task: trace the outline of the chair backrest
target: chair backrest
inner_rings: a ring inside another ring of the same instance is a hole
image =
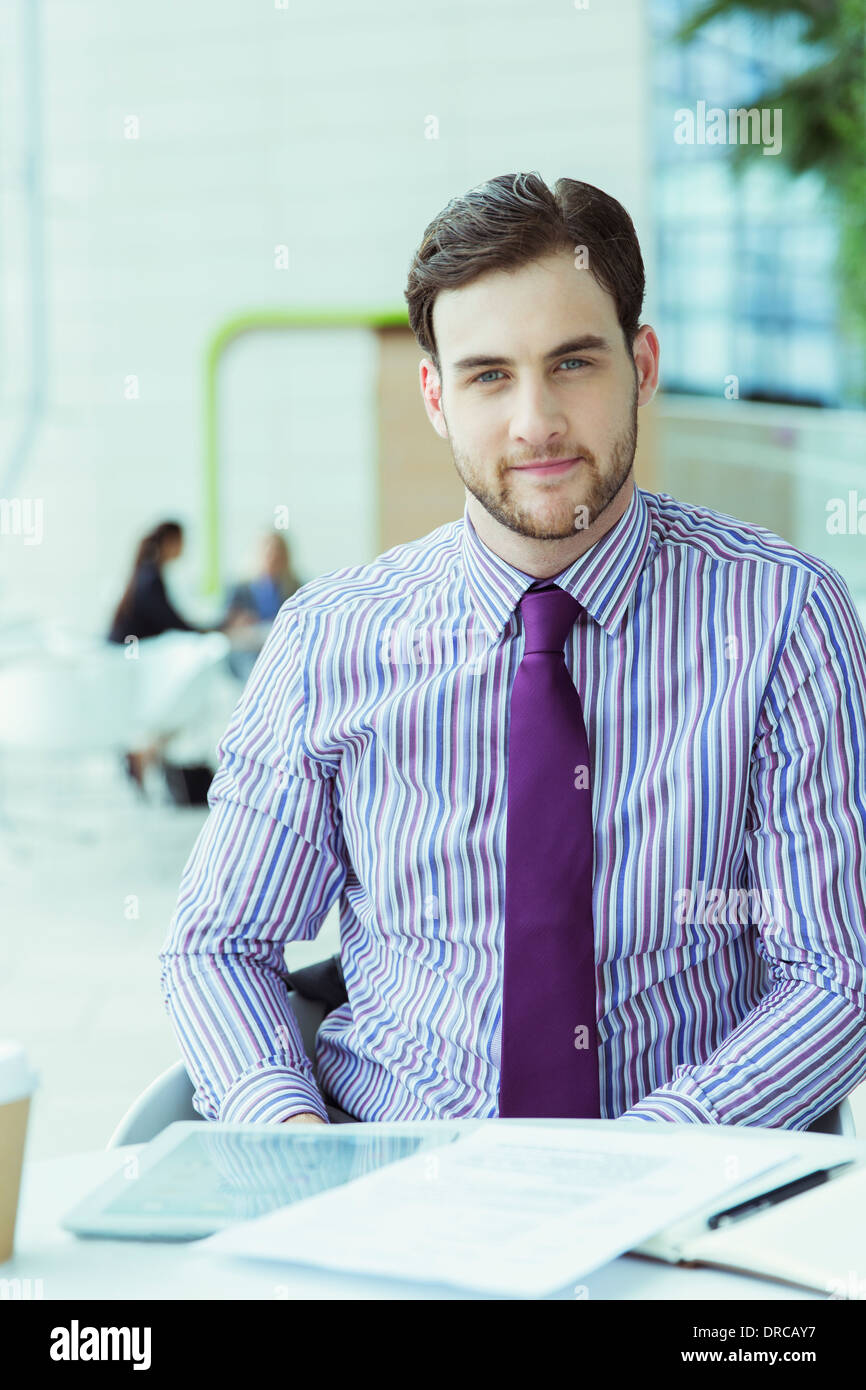
[[[179,1060],[162,1073],[145,1089],[124,1114],[107,1143],[107,1148],[148,1142],[172,1122],[198,1120],[205,1118],[193,1107],[194,1088],[183,1061]],[[323,1001],[307,998],[291,989],[287,997],[298,1020],[305,1051],[312,1062],[314,1075],[318,1084],[315,1056],[316,1033],[329,1008]]]
[[[179,1060],[153,1081],[126,1112],[108,1142],[107,1147],[146,1142],[174,1121],[203,1119],[192,1105],[193,1087],[183,1062]],[[338,955],[289,974],[288,998],[299,1024],[304,1049],[311,1062],[316,1083],[320,1085],[316,1060],[316,1036],[323,1019],[347,997]],[[854,1115],[847,1097],[806,1127],[808,1131],[856,1137]]]
[[[846,1098],[806,1127],[808,1132],[812,1132],[843,1135],[852,1138],[856,1137],[856,1129],[853,1112],[850,1101]]]
[[[83,755],[133,746],[135,678],[133,663],[124,660],[124,651],[107,643],[94,643],[89,647],[66,652],[40,651],[18,661],[0,666],[0,748],[10,745],[16,751],[28,750],[39,753]]]
[[[318,1086],[319,1080],[316,1059],[316,1038],[318,1030],[328,1011],[327,1005],[323,1001],[305,997],[292,989],[287,996],[299,1025],[305,1051],[312,1064],[314,1076]]]
[[[147,1142],[173,1121],[191,1121],[204,1119],[191,1103],[194,1089],[183,1061],[179,1060],[154,1080],[124,1115],[108,1142],[107,1148]],[[298,1018],[308,1058],[315,1059],[315,1036],[326,1010],[319,1002],[306,999],[292,992],[289,997]],[[845,1099],[806,1128],[810,1131],[856,1137],[854,1118],[849,1101]],[[314,1059],[314,1073],[318,1082]]]

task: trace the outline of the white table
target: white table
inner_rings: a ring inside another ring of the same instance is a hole
[[[102,1239],[80,1239],[59,1227],[58,1220],[71,1206],[145,1146],[132,1145],[25,1163],[13,1259],[0,1264],[0,1280],[31,1280],[18,1295],[48,1299],[162,1299],[166,1300],[237,1299],[462,1299],[473,1297],[455,1289],[329,1273],[314,1269],[204,1255],[196,1251],[196,1242],[149,1242]],[[822,1295],[768,1281],[706,1269],[690,1269],[625,1255],[582,1279],[589,1299],[684,1300],[824,1300]],[[575,1293],[568,1289],[556,1297],[571,1300]]]

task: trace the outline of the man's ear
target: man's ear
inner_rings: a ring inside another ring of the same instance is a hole
[[[448,439],[448,431],[442,408],[442,388],[441,379],[434,363],[428,358],[423,358],[419,364],[419,381],[426,412],[436,432],[444,439]]]
[[[633,357],[637,374],[638,394],[638,405],[642,406],[652,400],[658,386],[660,346],[656,335],[650,325],[644,324],[639,329],[633,345]]]

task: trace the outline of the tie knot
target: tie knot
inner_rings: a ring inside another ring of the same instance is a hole
[[[581,606],[577,599],[555,584],[538,582],[532,585],[523,596],[519,604],[523,617],[526,637],[524,655],[531,652],[544,652],[563,653],[565,642],[580,611]]]

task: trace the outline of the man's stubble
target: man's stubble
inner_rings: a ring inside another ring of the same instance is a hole
[[[563,520],[558,524],[538,520],[531,510],[515,502],[512,485],[513,475],[507,462],[499,461],[494,482],[488,483],[486,471],[478,468],[455,444],[449,427],[448,440],[456,470],[467,489],[497,522],[518,534],[540,540],[560,540],[574,534],[576,529],[588,529],[613,501],[626,483],[633,467],[637,440],[637,383],[635,379],[627,424],[617,436],[609,457],[602,470],[596,457],[582,445],[560,452],[563,458],[584,455],[569,489],[562,487],[559,502]],[[443,417],[448,427],[443,401],[441,405]]]

